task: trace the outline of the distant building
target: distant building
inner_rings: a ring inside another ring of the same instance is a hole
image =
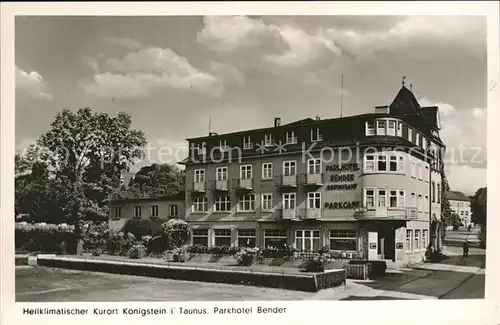
[[[470,205],[471,200],[469,196],[467,196],[461,192],[455,191],[449,191],[444,194],[446,198],[449,202],[451,210],[458,215],[462,224],[466,227],[470,225],[473,226],[473,223],[471,221],[471,203]]]
[[[184,218],[185,214],[185,192],[181,192],[176,194],[168,196],[153,198],[147,198],[129,199],[115,200],[110,202],[109,216],[110,220],[128,219],[137,218],[159,218],[163,219],[170,218]]]
[[[272,246],[280,248],[290,244],[303,251],[315,251],[324,246],[329,246],[330,250],[348,254],[357,253],[368,259],[384,259],[403,264],[421,260],[429,243],[440,249],[441,187],[440,158],[444,153],[444,145],[439,136],[440,125],[438,107],[421,107],[412,92],[403,86],[390,106],[376,107],[374,113],[330,119],[310,118],[282,125],[280,118],[275,118],[273,127],[223,134],[213,133],[207,136],[189,139],[190,156],[182,162],[186,167],[186,219],[193,227],[192,244],[211,246]]]

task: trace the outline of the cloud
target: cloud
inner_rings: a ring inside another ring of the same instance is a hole
[[[121,46],[129,49],[136,50],[142,48],[143,46],[140,42],[134,39],[125,37],[118,37],[112,36],[114,37],[109,37],[104,40],[107,41],[107,42]]]
[[[473,195],[478,188],[485,187],[487,184],[487,172],[486,168],[474,168],[470,166],[466,165],[449,165],[445,168],[445,172],[450,185],[450,189],[463,192],[467,194]]]
[[[166,89],[173,89],[200,92],[215,97],[220,96],[224,89],[223,84],[216,76],[196,68],[184,57],[177,54],[168,48],[149,47],[128,53],[122,58],[104,58],[104,63],[108,71],[95,74],[92,79],[82,81],[82,85],[88,94],[101,98],[139,99],[161,93]]]
[[[36,71],[27,72],[27,71],[21,69],[16,66],[16,89],[32,97],[37,98],[49,100],[53,99],[53,95],[48,92],[47,85],[45,81],[41,75]]]

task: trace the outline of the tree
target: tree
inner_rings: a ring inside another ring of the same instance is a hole
[[[471,221],[476,224],[480,225],[481,229],[479,234],[479,238],[481,242],[481,246],[485,247],[486,243],[487,225],[487,188],[485,187],[477,190],[471,201],[471,208],[472,216]]]
[[[126,188],[122,187],[120,191],[113,197],[116,199],[139,198],[152,197],[159,197],[171,195],[179,192],[184,189],[184,174],[177,166],[168,164],[154,164],[143,167],[139,170]]]
[[[107,209],[110,195],[119,183],[120,174],[131,164],[134,159],[143,157],[143,149],[146,143],[145,137],[142,131],[131,129],[131,117],[124,113],[119,113],[115,118],[103,113],[93,113],[90,108],[83,108],[75,112],[65,109],[57,114],[49,130],[38,139],[38,146],[44,150],[44,162],[60,188],[65,190],[59,203],[64,205],[63,209],[75,227],[75,233],[77,240],[76,253],[80,254],[82,250],[82,228],[85,220],[103,219],[107,217]]]
[[[449,202],[446,196],[446,192],[450,190],[448,181],[445,173],[444,166],[444,152],[440,152],[439,157],[440,162],[439,162],[441,178],[441,191],[440,195],[441,205],[441,223],[442,221],[441,230],[441,235],[443,239],[446,235],[446,227],[453,225],[453,221],[452,216],[453,211],[451,210]]]

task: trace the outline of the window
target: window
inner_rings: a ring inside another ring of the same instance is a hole
[[[386,171],[387,169],[387,156],[382,154],[377,156],[378,160],[377,163],[377,167],[378,171]]]
[[[412,128],[409,127],[408,130],[408,140],[411,142],[413,142],[413,132]]]
[[[378,207],[385,207],[387,206],[386,201],[386,194],[387,196],[386,190],[378,190]]]
[[[427,248],[428,244],[428,230],[424,229],[423,231],[422,229],[422,248]]]
[[[283,164],[283,172],[284,176],[292,176],[296,175],[296,161],[285,161]]]
[[[282,250],[287,242],[287,230],[285,229],[264,229],[264,245],[266,248],[269,247],[274,247]]]
[[[295,243],[298,250],[307,251],[315,251],[319,250],[320,242],[320,232],[317,230],[295,230]]]
[[[429,166],[427,165],[425,165],[423,170],[424,172],[423,178],[425,182],[428,182],[429,178]]]
[[[404,170],[405,160],[403,156],[399,156],[398,159],[398,172],[404,173]]]
[[[390,156],[389,169],[390,171],[394,172],[398,171],[398,157],[396,156]]]
[[[427,142],[426,138],[422,137],[422,146],[425,151],[427,148]]]
[[[392,120],[389,120],[387,123],[387,135],[394,136],[396,135],[396,122]]]
[[[221,140],[219,146],[220,150],[223,151],[229,151],[229,147],[227,145],[227,141],[225,140]]]
[[[320,133],[320,129],[318,128],[315,128],[311,129],[311,141],[314,142],[318,141],[322,141],[322,135]]]
[[[468,216],[469,215],[468,211],[465,211],[465,215]]]
[[[169,208],[169,216],[172,217],[177,217],[178,215],[178,206],[176,205],[170,205]]]
[[[385,135],[386,133],[386,121],[384,120],[378,120],[377,123],[377,135]]]
[[[400,208],[404,208],[405,206],[405,191],[403,190],[399,190],[398,195],[398,202],[397,206]]]
[[[193,245],[208,246],[208,229],[193,229]]]
[[[231,200],[230,196],[218,196],[220,197],[216,197],[214,207],[216,212],[230,211],[231,209]]]
[[[119,207],[114,207],[113,210],[113,218],[117,219],[121,218],[121,208]]]
[[[375,203],[375,191],[372,189],[365,189],[365,195],[364,197],[365,207],[369,208],[373,208]]]
[[[238,204],[238,211],[244,212],[249,211],[254,211],[255,209],[255,195],[253,194],[249,194],[251,195],[244,195],[239,197]]]
[[[434,181],[432,181],[432,195],[431,193],[432,197],[431,195],[432,199],[432,202],[434,203],[436,202],[435,198],[436,199],[435,193],[436,189],[435,187],[436,185]]]
[[[272,163],[263,163],[262,166],[262,179],[272,179],[273,175],[273,167]]]
[[[420,245],[420,230],[415,230],[414,233],[414,245],[413,249],[416,251],[420,249],[421,248]]]
[[[418,133],[416,133],[416,138],[415,142],[418,147],[420,144],[420,134]]]
[[[428,209],[429,205],[429,198],[428,196],[424,196],[424,205],[423,210],[426,211]]]
[[[252,144],[251,139],[248,135],[248,137],[244,137],[243,140],[243,149],[245,150],[254,148],[253,147],[253,142]]]
[[[194,170],[194,179],[195,183],[201,183],[205,181],[205,170],[203,169],[198,169]]]
[[[422,202],[422,194],[418,194],[417,203],[418,209],[419,211],[423,211]]]
[[[238,229],[237,232],[237,246],[240,247],[255,247],[256,245],[256,229]]]
[[[271,211],[273,207],[272,194],[270,193],[266,193],[268,194],[262,194],[262,196],[261,207],[263,211]]]
[[[461,211],[461,215],[463,216],[464,215],[464,211]]]
[[[296,144],[298,140],[296,136],[295,135],[294,131],[288,131],[290,132],[286,132],[286,144]]]
[[[397,122],[397,136],[402,137],[402,122]]]
[[[366,135],[368,136],[375,135],[374,121],[367,121],[365,127],[366,131]]]
[[[321,159],[309,159],[308,162],[308,174],[317,174],[321,173]]]
[[[412,250],[412,230],[406,230],[406,251],[409,252]]]
[[[389,206],[392,207],[397,207],[398,199],[398,191],[396,190],[390,190],[389,193]]]
[[[416,193],[411,193],[411,207],[417,208]]]
[[[193,212],[204,212],[208,211],[208,198],[206,197],[196,197],[194,198],[193,199]]]
[[[441,190],[440,183],[437,183],[437,203],[439,204],[441,200]]]
[[[141,210],[141,206],[134,206],[134,217],[141,217],[142,212]]]
[[[150,216],[155,217],[159,216],[158,215],[158,205],[152,205],[150,208]]]
[[[283,209],[295,209],[296,204],[296,194],[294,193],[284,193],[283,196]]]
[[[420,164],[418,164],[417,167],[418,175],[418,179],[421,180],[423,179],[423,168],[421,167],[424,167]]]
[[[321,207],[321,192],[309,192],[308,195],[308,209],[320,209]]]
[[[375,171],[375,156],[373,155],[366,155],[365,157],[364,168],[365,172],[370,172]]]
[[[272,146],[273,145],[273,141],[272,136],[271,134],[265,134],[264,139],[264,145],[268,147],[268,146]]]
[[[205,155],[206,153],[206,142],[202,142],[202,143],[197,144],[195,148],[195,154],[200,155]]]
[[[411,160],[411,177],[416,178],[417,173],[416,168],[416,162],[413,160]]]
[[[357,237],[356,230],[344,230],[336,229],[329,231],[329,242],[331,250],[350,251],[357,251]]]
[[[252,165],[243,165],[241,166],[240,167],[240,178],[243,179],[251,179],[252,177]]]
[[[219,181],[223,181],[228,179],[228,167],[217,167],[216,170],[216,180]]]
[[[214,229],[214,245],[217,246],[231,246],[231,229]]]

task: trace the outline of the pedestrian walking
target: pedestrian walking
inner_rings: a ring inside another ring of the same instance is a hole
[[[465,242],[463,244],[463,257],[467,257],[468,255],[469,249],[468,242],[466,239]]]

